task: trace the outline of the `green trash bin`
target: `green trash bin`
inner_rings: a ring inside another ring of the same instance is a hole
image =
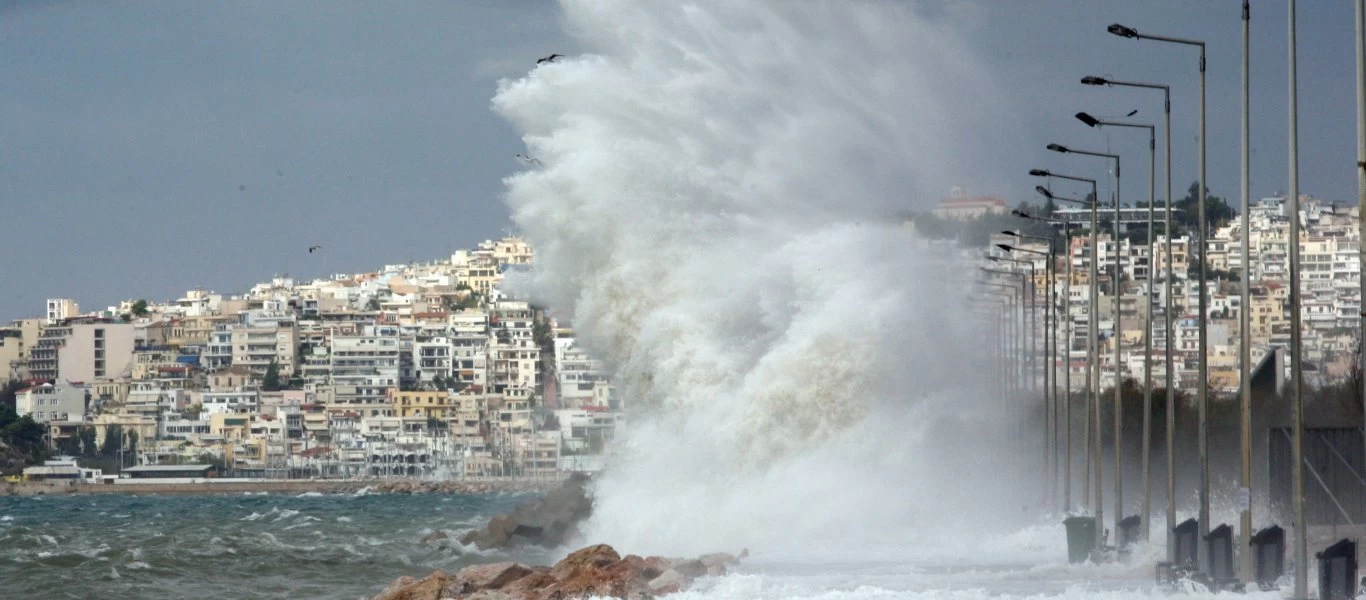
[[[1062,521],[1066,528],[1069,563],[1079,563],[1084,562],[1088,559],[1095,548],[1096,521],[1095,517],[1087,516],[1073,516]]]

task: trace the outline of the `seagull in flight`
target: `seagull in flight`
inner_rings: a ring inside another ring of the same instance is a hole
[[[311,245],[313,246],[309,246],[308,251],[310,254],[322,248],[322,246],[318,245]]]
[[[539,65],[545,63],[555,62],[555,60],[562,57],[563,55],[556,53],[551,54],[551,55],[538,59],[535,64]]]
[[[523,162],[527,164],[534,164],[540,166],[544,166],[542,162],[537,159],[533,157],[530,157],[521,153],[519,153],[515,156]]]

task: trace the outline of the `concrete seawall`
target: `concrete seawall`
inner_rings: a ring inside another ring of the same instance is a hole
[[[455,493],[476,494],[522,492],[544,492],[558,485],[560,480],[501,478],[433,481],[392,479],[382,480],[206,480],[198,482],[186,482],[122,481],[117,484],[88,484],[69,482],[28,482],[0,484],[0,496],[66,495],[71,494],[129,494],[196,495],[258,493],[295,494],[313,492],[328,494],[355,493],[365,489],[373,493]]]

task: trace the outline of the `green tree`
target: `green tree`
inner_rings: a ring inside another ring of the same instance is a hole
[[[100,449],[100,455],[107,458],[116,456],[123,443],[122,437],[123,433],[121,425],[112,425],[107,428],[105,437]]]
[[[131,308],[131,313],[135,316],[144,316],[148,314],[148,302],[143,299],[139,299],[134,302]]]
[[[57,450],[61,455],[72,456],[80,456],[81,442],[80,437],[65,437],[57,440]]]
[[[127,435],[127,454],[132,457],[133,464],[137,464],[137,453],[139,437],[137,430],[130,430]]]
[[[282,390],[279,368],[276,360],[272,359],[271,363],[268,366],[262,382],[262,391],[273,392]]]
[[[80,429],[79,434],[81,449],[81,454],[86,457],[95,457],[99,451],[96,443],[97,433],[96,428],[87,426]]]
[[[16,408],[16,400],[17,392],[23,388],[23,384],[18,380],[10,380],[0,387],[0,407],[7,407],[12,410]]]
[[[1178,232],[1195,232],[1197,223],[1199,203],[1196,197],[1200,188],[1198,182],[1192,182],[1185,197],[1177,201],[1173,207],[1180,212],[1174,212],[1173,219],[1178,225]],[[1226,225],[1237,213],[1223,198],[1210,194],[1209,190],[1205,187],[1205,203],[1207,226],[1212,229]]]
[[[380,302],[378,298],[371,298],[366,305],[366,311],[378,311],[381,307]]]

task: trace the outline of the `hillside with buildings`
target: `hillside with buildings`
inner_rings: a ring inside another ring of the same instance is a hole
[[[304,281],[279,276],[236,295],[197,289],[169,302],[130,300],[102,309],[83,312],[75,299],[49,298],[41,316],[16,320],[0,330],[0,381],[11,380],[14,413],[42,425],[48,452],[110,459],[115,468],[213,462],[231,477],[285,477],[554,476],[563,472],[600,469],[606,447],[624,423],[623,400],[615,396],[605,368],[576,344],[574,331],[547,309],[511,296],[499,287],[506,272],[532,264],[534,250],[519,238],[503,238],[434,262],[390,265],[371,272]]]

